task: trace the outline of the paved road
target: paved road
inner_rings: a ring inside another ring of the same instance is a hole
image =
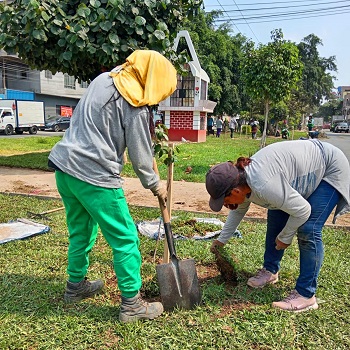
[[[341,149],[347,157],[350,163],[350,133],[340,133],[326,132],[327,138],[328,139],[320,139],[323,141],[328,142]]]
[[[64,135],[64,131],[57,132],[47,131],[38,131],[36,135],[32,135],[27,132],[25,132],[21,135],[14,134],[10,136],[0,133],[0,138],[21,138],[32,137],[36,137],[57,136],[62,136]]]

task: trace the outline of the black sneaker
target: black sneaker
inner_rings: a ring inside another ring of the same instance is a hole
[[[67,303],[74,303],[78,302],[83,299],[90,297],[100,292],[104,285],[103,280],[89,281],[85,278],[85,279],[78,283],[74,283],[67,281],[66,290],[64,296],[64,301]]]
[[[144,301],[141,297],[139,292],[135,297],[131,298],[126,298],[122,296],[122,300],[119,317],[119,321],[124,323],[137,321],[143,319],[153,319],[161,315],[164,309],[162,303],[158,302],[149,303]]]

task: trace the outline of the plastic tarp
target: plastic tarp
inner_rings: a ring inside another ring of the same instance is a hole
[[[163,222],[161,218],[153,221],[141,221],[136,224],[138,229],[139,233],[150,238],[156,240],[165,238],[164,227]],[[216,237],[221,233],[221,229],[216,231],[210,232],[203,236],[195,235],[191,238],[181,235],[174,234],[174,239],[182,239],[207,240]],[[195,218],[196,221],[199,222],[218,225],[222,228],[224,226],[224,222],[216,218]],[[237,229],[234,236],[241,238],[241,234]],[[177,219],[174,216],[173,219]]]
[[[0,223],[0,244],[6,243],[15,240],[20,240],[29,238],[37,235],[46,233],[50,231],[49,227],[42,224],[31,221],[26,219],[20,218],[21,219],[14,220],[8,223]]]

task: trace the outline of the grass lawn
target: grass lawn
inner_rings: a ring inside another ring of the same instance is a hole
[[[67,229],[63,211],[51,215],[51,221],[39,220],[52,228],[49,233],[26,240],[9,242],[0,246],[0,349],[220,349],[350,349],[350,332],[348,322],[350,318],[349,298],[350,282],[350,245],[348,233],[340,230],[324,229],[324,239],[326,250],[325,261],[319,280],[318,298],[322,300],[319,310],[298,314],[278,311],[271,308],[271,302],[283,298],[294,286],[298,271],[298,250],[295,241],[286,251],[282,264],[279,283],[260,290],[254,290],[246,286],[246,281],[261,265],[264,248],[265,223],[243,222],[240,227],[242,238],[233,238],[226,247],[238,259],[238,285],[224,284],[215,268],[213,255],[209,251],[210,241],[176,240],[178,254],[181,259],[191,257],[195,259],[203,297],[203,304],[194,310],[166,313],[155,320],[124,325],[118,322],[120,295],[112,267],[110,248],[100,234],[92,253],[88,278],[103,278],[106,283],[104,294],[69,307],[62,302],[66,278]],[[40,212],[61,206],[61,202],[25,197],[0,195],[0,222],[27,216],[27,211]],[[142,294],[149,300],[160,299],[153,259],[156,242],[140,235],[140,247],[143,259],[142,270],[143,281]],[[158,210],[131,206],[131,213],[135,221],[155,219],[160,215]],[[193,218],[194,214],[186,212],[172,213],[186,219]],[[162,258],[162,242],[158,245],[156,259]]]
[[[25,240],[9,242],[0,246],[0,349],[58,350],[83,349],[226,349],[350,349],[350,329],[348,324],[350,317],[349,291],[350,287],[350,244],[348,232],[328,228],[324,229],[325,259],[319,280],[318,297],[320,301],[320,310],[298,314],[283,312],[271,308],[271,303],[284,297],[294,288],[299,266],[299,257],[296,241],[286,250],[278,283],[259,290],[253,290],[246,285],[247,279],[261,267],[264,249],[265,224],[249,221],[242,222],[240,229],[243,238],[232,238],[225,248],[237,259],[238,281],[236,285],[224,282],[219,275],[209,248],[212,241],[177,240],[176,247],[180,259],[195,258],[204,303],[194,310],[177,310],[171,313],[165,313],[154,321],[139,322],[125,325],[118,322],[120,295],[112,266],[111,251],[100,233],[90,257],[89,279],[102,278],[106,284],[103,294],[74,305],[64,305],[63,294],[65,288],[68,240],[64,211],[50,214],[51,221],[39,220],[52,228],[49,233]],[[219,139],[210,136],[205,144],[180,144],[181,153],[175,166],[174,180],[202,181],[210,165],[227,160],[234,160],[240,155],[248,156],[258,150],[260,142],[243,135],[232,140],[225,134]],[[26,167],[47,170],[47,155],[59,138],[55,137],[15,139],[10,137],[0,139],[0,165]],[[62,206],[60,201],[0,194],[0,223],[28,216],[27,212],[41,212]],[[143,259],[142,269],[143,285],[141,292],[147,300],[160,300],[155,266],[163,254],[163,242],[159,243],[140,235],[140,247]],[[130,207],[131,214],[135,222],[159,218],[160,210],[141,207]],[[190,220],[199,214],[173,211],[172,215],[184,220]],[[135,176],[128,163],[123,172],[123,176]],[[160,166],[162,178],[166,178],[166,166]],[[191,174],[184,174],[188,165],[193,169]],[[213,214],[209,217],[217,217],[225,222],[225,217]],[[269,137],[268,143],[282,140]],[[156,249],[156,262],[152,259]]]
[[[229,133],[225,133],[219,138],[212,136],[208,137],[206,143],[183,143],[177,144],[181,152],[176,154],[176,161],[174,169],[174,181],[182,180],[192,182],[204,182],[205,175],[211,165],[229,160],[235,160],[240,156],[250,156],[260,149],[260,140],[252,140],[249,135],[240,135],[236,134],[234,139],[230,139]],[[20,167],[47,170],[47,158],[51,149],[55,143],[59,141],[61,137],[53,136],[54,137],[4,138],[0,138],[0,166]],[[134,177],[136,176],[133,170],[130,161],[124,166],[122,176],[129,177]],[[166,180],[167,174],[167,167],[163,164],[162,160],[158,160],[158,165],[161,178]],[[268,137],[267,144],[275,142],[283,142],[282,138]],[[305,136],[305,132],[294,132],[294,139]],[[184,172],[189,165],[193,169],[189,175]]]

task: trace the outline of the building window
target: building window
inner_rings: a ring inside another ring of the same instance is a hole
[[[195,83],[195,79],[192,75],[190,71],[188,64],[187,66],[188,72],[188,76],[184,76],[178,75],[177,78],[177,88],[170,98],[170,106],[177,107],[194,107]]]
[[[52,72],[49,70],[45,70],[45,78],[50,79],[52,79]]]
[[[27,71],[21,71],[19,77],[21,79],[28,79],[28,75]]]
[[[207,100],[207,82],[203,80],[201,80],[201,87],[200,100]]]
[[[69,76],[68,74],[64,74],[64,88],[70,89],[74,89],[74,90],[76,89],[75,82],[75,77],[73,76]]]
[[[88,82],[82,81],[80,84],[80,88],[87,88],[89,86]]]

